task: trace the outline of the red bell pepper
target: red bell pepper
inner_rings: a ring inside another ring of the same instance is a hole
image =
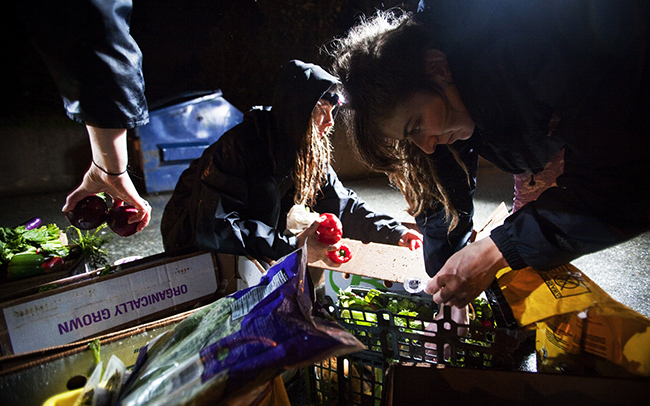
[[[409,247],[411,251],[414,251],[422,247],[422,240],[418,239],[413,239],[410,241],[410,245]]]
[[[320,216],[321,221],[319,226],[316,232],[319,241],[324,244],[333,245],[337,243],[341,240],[342,236],[342,225],[339,219],[333,214],[329,213],[325,213]]]
[[[61,257],[52,257],[44,261],[42,265],[43,268],[46,272],[51,270],[65,263],[65,260]]]
[[[327,257],[334,262],[338,264],[342,264],[348,262],[352,258],[351,249],[345,244],[343,243],[338,246],[336,250],[331,251],[327,251]]]

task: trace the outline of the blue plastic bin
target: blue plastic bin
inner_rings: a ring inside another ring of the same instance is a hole
[[[207,147],[219,139],[222,134],[243,120],[243,113],[223,98],[220,90],[186,94],[152,107],[150,111],[150,122],[146,125],[135,129],[135,136],[139,144],[141,162],[146,192],[153,193],[173,190],[181,174],[189,165],[192,160],[199,157]]]

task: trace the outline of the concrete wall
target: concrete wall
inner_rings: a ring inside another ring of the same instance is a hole
[[[35,127],[25,126],[0,129],[0,138],[2,142],[0,157],[0,195],[28,194],[73,189],[80,181],[90,161],[90,147],[84,126],[70,122],[63,126],[43,127]]]

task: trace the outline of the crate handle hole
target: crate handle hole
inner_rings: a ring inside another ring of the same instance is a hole
[[[82,375],[78,375],[69,379],[66,385],[67,389],[69,390],[73,390],[77,389],[82,388],[84,387],[87,381],[87,377]]]

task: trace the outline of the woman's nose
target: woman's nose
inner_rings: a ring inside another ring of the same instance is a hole
[[[425,153],[427,154],[431,154],[435,151],[437,144],[437,140],[435,136],[430,136],[423,133],[419,133],[410,137],[411,141]]]

